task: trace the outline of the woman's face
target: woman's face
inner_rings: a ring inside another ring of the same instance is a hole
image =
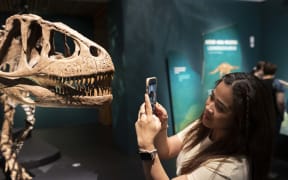
[[[208,128],[219,131],[224,131],[232,126],[233,116],[232,108],[233,104],[233,97],[232,88],[230,85],[226,85],[222,80],[222,82],[218,84],[216,88],[212,91],[211,95],[207,99],[204,113],[202,117],[202,121],[204,125]]]

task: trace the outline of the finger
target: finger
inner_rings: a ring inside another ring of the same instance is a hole
[[[140,107],[140,111],[145,113],[145,101]]]
[[[152,109],[149,97],[147,93],[145,93],[145,111],[148,116],[153,114],[152,111]]]
[[[165,111],[165,110],[162,105],[157,102],[156,101],[155,109],[160,112]]]
[[[145,115],[145,103],[141,104],[141,105],[138,112],[138,118],[139,120],[141,116],[144,112]]]
[[[142,112],[140,112],[139,115],[138,120],[141,120],[146,119],[146,114]]]
[[[156,109],[155,113],[159,116],[167,116],[167,112],[165,108],[160,104],[157,102],[155,108]]]

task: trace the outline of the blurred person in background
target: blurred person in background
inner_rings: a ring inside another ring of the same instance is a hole
[[[258,61],[256,65],[257,66],[254,66],[251,73],[255,76],[259,78],[259,79],[263,79],[262,78],[264,74],[264,70],[263,72],[265,61]]]
[[[277,67],[275,64],[268,62],[267,61],[264,65],[263,73],[264,72],[262,79],[264,83],[267,88],[272,94],[275,111],[275,130],[276,144],[278,142],[281,126],[282,122],[284,118],[285,106],[285,91],[284,87],[280,82],[275,76],[276,75]]]

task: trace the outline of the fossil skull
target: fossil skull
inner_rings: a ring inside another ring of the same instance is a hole
[[[58,22],[53,23],[42,19],[41,17],[31,14],[23,14],[21,15],[13,15],[7,19],[3,30],[0,30],[0,92],[8,95],[20,103],[48,107],[89,106],[99,106],[112,101],[111,83],[114,71],[114,67],[111,59],[106,50],[94,42],[85,37],[65,24]],[[56,51],[55,44],[55,34],[60,34],[63,38],[63,52]],[[72,54],[67,39],[74,43],[74,51]]]

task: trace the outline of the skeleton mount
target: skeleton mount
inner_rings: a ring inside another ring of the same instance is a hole
[[[31,14],[13,15],[7,19],[3,30],[0,30],[0,100],[4,107],[4,118],[2,127],[0,147],[2,155],[5,160],[5,171],[9,171],[12,180],[32,179],[25,169],[17,161],[17,155],[29,133],[33,128],[35,121],[34,115],[36,106],[49,107],[98,107],[111,102],[112,98],[111,82],[113,78],[114,68],[112,60],[106,50],[100,46],[64,24],[59,22],[54,23],[47,21],[36,15]],[[23,132],[16,139],[12,138],[13,121],[16,105],[21,105],[26,113],[26,126]],[[62,48],[63,52],[57,51],[56,46],[58,42],[54,37],[58,35],[63,38]],[[74,47],[73,52],[71,52],[71,42]]]

